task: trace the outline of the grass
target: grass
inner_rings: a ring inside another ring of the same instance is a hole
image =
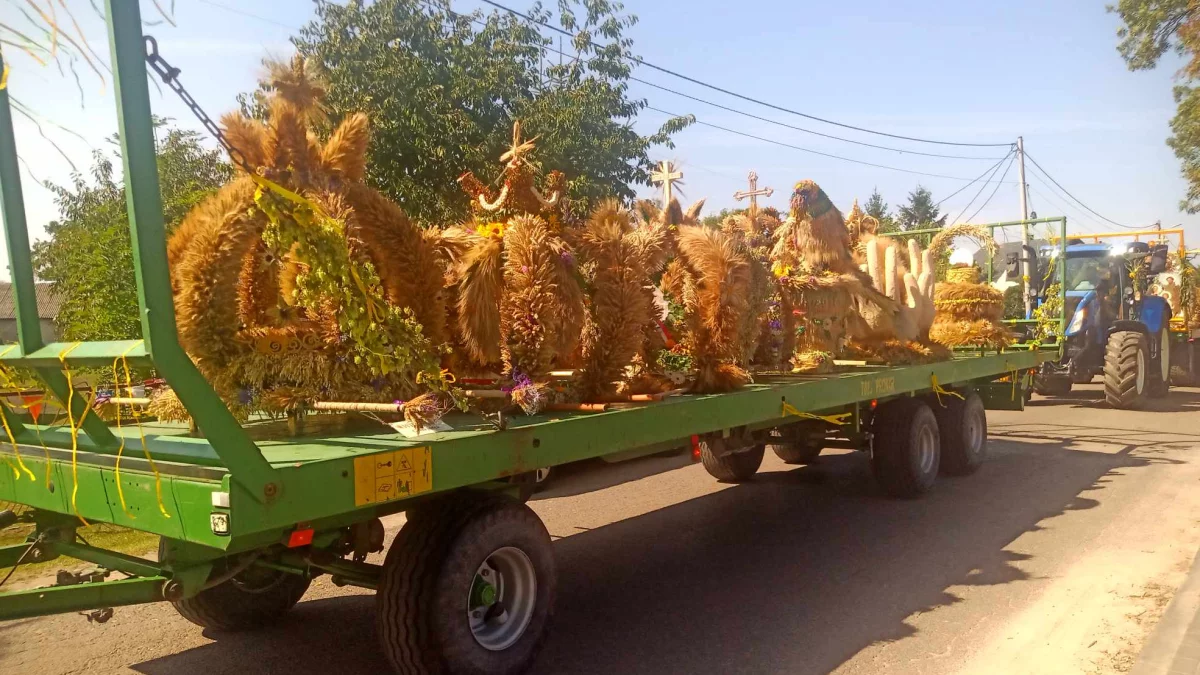
[[[144,555],[157,549],[159,536],[110,524],[96,523],[78,529],[78,534],[92,546],[133,555]],[[92,566],[88,563],[68,558],[59,558],[41,563],[20,565],[8,582],[12,583],[49,574],[60,569],[76,569]],[[33,531],[33,525],[28,523],[20,523],[0,531],[0,546],[9,546],[23,543]],[[19,512],[25,507],[0,502],[0,509],[13,508]],[[0,568],[0,580],[7,576],[11,568]]]

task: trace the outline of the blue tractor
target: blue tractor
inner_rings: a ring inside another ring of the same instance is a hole
[[[1055,260],[1056,249],[1043,259],[1038,277],[1046,280],[1040,291],[1043,295],[1055,284],[1063,283],[1066,293],[1065,316],[1070,318],[1066,326],[1064,355],[1060,361],[1045,363],[1035,380],[1035,392],[1045,395],[1063,395],[1069,393],[1073,384],[1091,382],[1096,375],[1103,375],[1105,399],[1113,408],[1132,409],[1142,407],[1147,399],[1166,396],[1169,386],[1171,336],[1169,326],[1171,311],[1167,301],[1148,292],[1149,282],[1167,267],[1167,247],[1138,241],[1127,245],[1085,244],[1076,240],[1068,243],[1062,260]]]

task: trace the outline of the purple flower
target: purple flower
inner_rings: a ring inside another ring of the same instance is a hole
[[[779,330],[783,324],[778,320],[771,320],[769,323],[770,328],[774,330]]]
[[[560,255],[562,261],[569,266],[575,266],[575,257],[571,251],[567,250],[563,250]]]

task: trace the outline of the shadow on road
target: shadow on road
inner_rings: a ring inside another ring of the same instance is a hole
[[[1104,397],[1103,387],[1099,385],[1078,385],[1067,395],[1049,397],[1037,395],[1026,405],[1032,408],[1051,406],[1062,406],[1084,408],[1110,408]],[[1180,388],[1172,387],[1165,398],[1148,400],[1144,408],[1145,412],[1177,412],[1200,411],[1200,389],[1192,387],[1188,388]]]
[[[862,455],[838,454],[824,457],[814,466],[761,473],[754,481],[556,541],[561,576],[554,627],[534,673],[826,673],[871,644],[899,640],[915,633],[907,617],[958,601],[952,586],[1020,583],[1028,577],[1015,563],[1027,557],[1005,548],[1023,533],[1055,525],[1050,520],[1069,511],[1096,507],[1111,476],[1165,460],[1129,454],[1094,452],[1027,440],[993,440],[991,459],[975,477],[944,480],[932,494],[918,501],[890,501],[877,493]],[[380,673],[387,667],[376,641],[372,597],[359,595],[303,602],[279,625],[251,634],[219,636],[216,643],[133,666],[146,675],[211,675],[228,672],[267,672],[294,675]]]

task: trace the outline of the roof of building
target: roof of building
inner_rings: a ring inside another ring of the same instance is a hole
[[[62,300],[61,296],[54,292],[50,283],[35,283],[39,319],[52,319],[56,318],[61,306]],[[16,297],[11,282],[0,282],[0,320],[16,318],[15,307]]]

